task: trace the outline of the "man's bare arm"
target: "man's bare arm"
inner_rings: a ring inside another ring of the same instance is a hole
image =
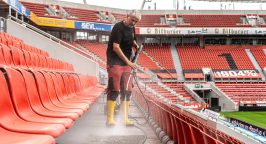
[[[136,65],[130,61],[128,59],[124,54],[121,49],[119,45],[120,44],[114,43],[113,44],[113,50],[124,62],[132,68],[135,69],[137,69],[137,65]]]

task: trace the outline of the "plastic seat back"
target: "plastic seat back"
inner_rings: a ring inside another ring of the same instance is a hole
[[[0,47],[0,64],[6,64],[4,59],[4,55],[3,54],[1,44]]]
[[[11,50],[12,60],[13,58],[14,65],[19,66],[20,64],[20,58],[19,49],[13,46],[10,46]]]
[[[4,58],[6,64],[9,65],[14,65],[10,51],[10,48],[7,46],[0,43],[0,45],[1,45]]]
[[[12,121],[13,118],[16,117],[16,113],[15,113],[13,105],[11,99],[10,94],[9,92],[7,83],[5,77],[2,70],[1,72],[0,70],[0,93],[1,91],[0,98],[1,99],[0,102],[1,107],[0,110],[0,117],[1,117],[0,121],[0,125],[2,125],[7,122]]]
[[[31,57],[29,52],[24,50],[23,51],[24,55],[25,63],[28,67],[32,67]]]
[[[15,108],[17,112],[17,114],[21,116],[27,114],[25,113],[31,112],[32,114],[32,110],[28,99],[26,85],[23,77],[21,73],[18,71],[12,68],[5,68],[7,74],[9,86],[10,88],[11,97]]]

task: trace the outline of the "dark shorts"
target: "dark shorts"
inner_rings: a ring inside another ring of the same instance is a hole
[[[115,100],[118,94],[119,92],[121,95],[123,100],[126,94],[126,93],[131,94],[132,88],[132,81],[133,77],[131,74],[131,67],[127,66],[114,65],[107,68],[108,76],[108,98],[113,97],[110,99]],[[131,96],[127,96],[125,97],[129,97]],[[116,96],[112,96],[115,95],[117,95]]]

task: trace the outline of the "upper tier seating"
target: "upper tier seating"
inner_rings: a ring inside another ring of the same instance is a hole
[[[265,68],[266,68],[266,54],[263,49],[251,49],[251,51],[255,58],[258,63],[262,69]]]
[[[163,45],[155,44],[145,44],[144,46],[144,50],[154,58],[164,67],[169,70],[171,70],[175,69],[173,61],[172,56],[170,49],[170,44],[161,44]]]
[[[66,41],[66,42],[75,47],[80,49],[82,52],[87,53],[88,53],[87,49],[88,50],[93,53],[96,54],[94,52],[90,51],[90,49],[86,47],[85,48],[85,44],[84,47],[74,42],[70,42]],[[98,59],[98,63],[100,67],[105,69],[106,67],[106,61],[104,61],[101,57],[100,58],[98,54],[95,55],[97,56],[101,59]],[[78,51],[74,49],[74,50],[78,52]]]
[[[100,58],[104,60],[105,61],[107,61],[106,53],[107,47],[107,45],[102,43],[91,42],[84,40],[80,40],[76,42],[78,43],[82,46],[86,48],[91,52],[98,56]]]
[[[237,105],[240,104],[258,104],[262,103],[265,104],[266,102],[266,84],[264,83],[260,84],[254,83],[250,84],[246,83],[216,83],[216,86],[220,89],[227,95],[229,96],[229,98],[233,100]]]
[[[160,24],[160,17],[164,17],[164,15],[142,15],[142,17],[140,21],[138,22],[136,26],[139,27],[169,27],[169,25],[167,24]]]
[[[209,15],[188,15],[182,14],[184,15],[177,15],[177,16],[182,18],[184,23],[178,24],[175,26],[180,27],[252,27],[251,25],[247,24],[242,24],[240,16],[241,17],[245,17],[245,15]],[[72,8],[68,7],[63,7],[64,10],[69,14],[69,18],[67,19],[71,19],[83,21],[94,22],[107,23],[111,25],[112,21],[104,20],[100,20],[100,18],[96,15],[100,12],[99,11],[86,9]],[[165,18],[166,14],[153,15],[155,14],[143,14],[142,17],[141,21],[136,25],[139,27],[169,27],[169,23],[161,23],[160,20],[161,17]],[[45,17],[57,18],[61,18],[62,17],[51,15],[49,15],[47,11],[44,9],[49,6],[45,4],[32,3],[28,2],[22,2],[22,4],[32,11],[38,16]],[[114,16],[115,20],[116,21],[120,21],[126,18],[126,14],[113,13],[110,13]],[[263,27],[266,25],[259,25]],[[262,15],[260,16],[264,17],[266,16]]]
[[[191,27],[237,27],[241,26],[240,23],[241,23],[240,18],[243,15],[179,15],[177,16],[182,16],[185,24],[189,24],[187,25],[182,25],[186,27],[188,26]],[[181,25],[177,25],[177,27],[183,26]]]
[[[69,18],[67,19],[71,19],[83,21],[92,22],[109,23],[109,24],[113,22],[110,21],[102,20],[101,21],[97,15],[99,11],[86,9],[73,8],[67,7],[63,7],[64,10],[69,14]],[[30,11],[34,12],[37,16],[44,17],[56,18],[60,18],[62,17],[51,15],[49,15],[47,11],[44,9],[49,6],[46,4],[42,4],[26,2],[22,2],[23,5],[27,7]],[[126,16],[125,14],[120,14],[112,13],[113,17],[114,16],[116,21],[120,21],[127,17]]]
[[[161,68],[157,65],[156,64],[153,60],[149,58],[146,54],[142,52],[140,55],[137,63],[142,66],[151,70],[156,70]]]
[[[178,53],[181,61],[182,67],[183,69],[188,70],[193,70],[197,69],[200,70],[204,67],[209,67],[215,70],[222,70],[239,69],[243,69],[241,70],[247,69],[254,70],[255,68],[251,62],[244,49],[247,47],[243,46],[240,49],[239,46],[227,45],[222,46],[217,46],[213,45],[215,46],[208,46],[207,45],[205,49],[200,48],[197,46],[177,46]],[[228,56],[228,62],[226,58],[226,57]],[[236,65],[231,65],[231,64],[235,64]]]
[[[100,58],[104,60],[106,63],[107,59],[106,55],[107,45],[105,44],[99,43],[95,43],[83,40],[80,40],[76,42],[78,43],[89,50],[91,52],[95,54]],[[160,69],[146,54],[142,53],[141,53],[139,58],[138,63],[139,64],[142,66],[152,70],[155,69]]]

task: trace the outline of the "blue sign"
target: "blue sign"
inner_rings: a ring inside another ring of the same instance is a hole
[[[30,15],[30,11],[17,0],[8,0],[8,4],[15,10],[24,15],[27,17],[31,16]]]
[[[106,31],[110,32],[112,29],[112,25],[108,24],[104,24],[96,23],[87,22],[75,21],[75,28],[77,29],[92,30],[102,31]]]
[[[231,118],[230,117],[229,121],[237,126],[250,131],[259,135],[262,136],[266,137],[266,129],[259,127],[253,125],[242,121],[237,119]]]

